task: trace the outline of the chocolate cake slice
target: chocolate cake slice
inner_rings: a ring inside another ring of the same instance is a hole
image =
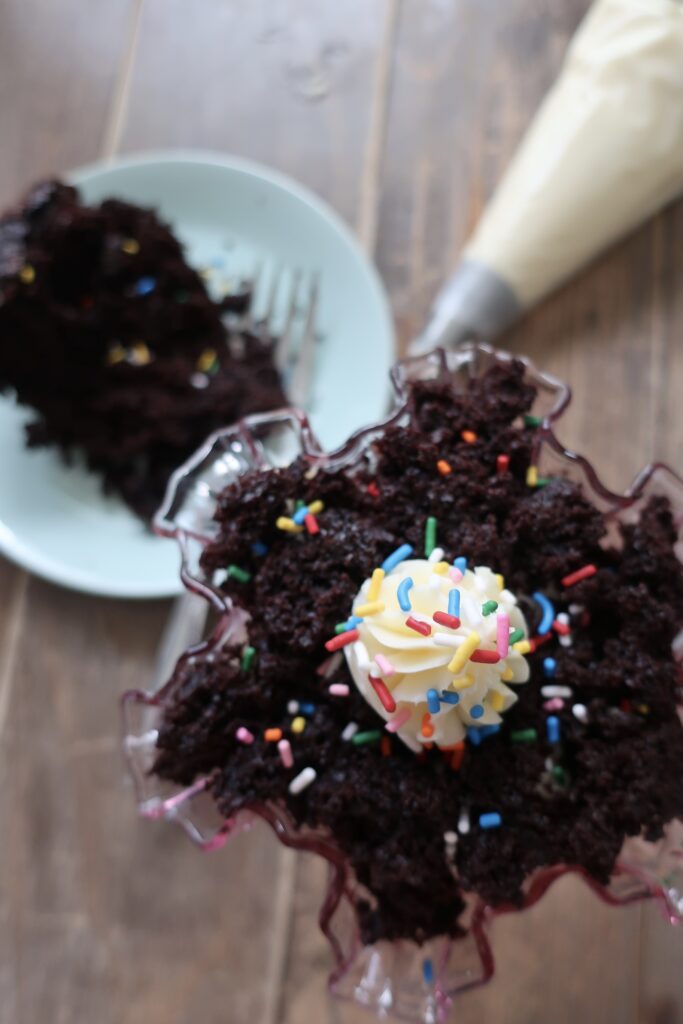
[[[578,865],[600,884],[607,884],[626,836],[659,838],[667,821],[683,815],[683,731],[679,720],[680,678],[671,643],[683,625],[683,573],[674,549],[677,536],[668,499],[655,495],[643,503],[637,519],[608,536],[605,516],[578,484],[563,476],[540,478],[532,459],[538,421],[529,414],[536,394],[520,361],[500,361],[462,391],[444,377],[411,384],[405,417],[381,430],[350,464],[331,467],[301,458],[287,468],[249,472],[221,493],[216,514],[217,535],[203,550],[203,568],[248,615],[246,645],[213,643],[179,662],[175,676],[154,702],[162,711],[153,772],[185,787],[201,778],[226,819],[242,809],[270,808],[298,827],[315,829],[341,850],[350,868],[363,941],[458,935],[466,896],[475,893],[492,906],[522,902],[525,882],[538,867]]]
[[[217,303],[210,297],[200,274],[186,263],[181,244],[153,212],[112,198],[92,207],[81,202],[76,189],[54,180],[34,186],[20,206],[0,219],[0,391],[11,392],[37,414],[28,427],[29,445],[56,445],[68,460],[77,450],[84,454],[89,468],[101,474],[106,490],[117,492],[142,518],[149,519],[160,502],[169,476],[212,431],[248,413],[275,408],[285,402],[273,359],[272,338],[245,328],[239,322],[251,298],[242,290]]]

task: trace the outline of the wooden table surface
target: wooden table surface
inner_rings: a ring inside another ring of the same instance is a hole
[[[588,0],[207,0],[6,0],[0,6],[0,204],[8,202],[33,179],[116,153],[167,146],[203,147],[247,155],[291,173],[326,197],[355,228],[389,288],[402,342],[418,327],[559,64]],[[119,750],[117,695],[147,680],[168,605],[101,600],[59,590],[0,560],[0,1020],[4,1024],[277,1024],[361,1022],[364,1012],[330,1004],[324,986],[331,959],[314,923],[323,878],[319,864],[282,852],[264,828],[238,838],[222,852],[202,857],[177,829],[137,821]],[[621,488],[654,455],[680,464],[683,433],[683,268],[683,204],[667,210],[543,305],[505,340],[572,384],[576,398],[562,428],[563,441],[594,454],[608,484]],[[535,912],[496,925],[497,980],[460,1000],[453,1019],[511,1024],[627,1024],[683,1021],[683,933],[667,927],[651,907],[608,911],[575,882],[560,883]]]

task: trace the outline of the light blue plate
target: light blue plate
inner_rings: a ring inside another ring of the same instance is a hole
[[[244,160],[212,154],[185,152],[146,155],[78,170],[69,176],[88,203],[113,196],[156,208],[186,245],[189,259],[196,267],[211,267],[210,285],[252,274],[257,263],[266,266],[266,277],[278,267],[320,274],[320,295],[317,328],[321,336],[310,404],[311,423],[327,448],[339,445],[353,430],[384,415],[388,400],[388,371],[394,359],[394,335],[388,305],[378,275],[343,222],[323,201],[283,175]],[[3,471],[0,475],[0,550],[12,560],[39,575],[64,586],[101,595],[136,598],[170,596],[180,591],[176,544],[150,535],[119,499],[103,497],[98,479],[79,467],[65,467],[55,450],[26,450],[22,427],[31,415],[8,399],[0,399],[0,449],[3,453]]]

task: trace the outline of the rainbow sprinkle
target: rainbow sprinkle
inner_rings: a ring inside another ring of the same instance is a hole
[[[383,561],[381,568],[385,573],[389,573],[401,563],[412,555],[414,548],[408,543],[402,545],[398,548]]]
[[[232,564],[227,567],[227,576],[241,583],[248,583],[251,579],[251,573],[235,565]]]
[[[436,547],[437,529],[437,521],[435,517],[429,516],[427,519],[425,529],[425,557],[428,559]]]
[[[487,616],[491,614],[496,611],[498,607],[498,603],[494,600],[487,600],[482,606],[481,612],[483,616]]]
[[[249,671],[252,665],[256,652],[255,648],[252,646],[245,646],[242,653],[241,662],[241,670],[245,672]]]
[[[502,823],[502,816],[497,812],[491,812],[479,815],[479,824],[482,829],[490,829],[500,827]]]
[[[555,618],[555,610],[551,601],[543,594],[539,592],[534,592],[532,596],[534,600],[541,607],[542,617],[538,627],[538,634],[543,635],[550,632]]]
[[[413,588],[414,582],[411,577],[407,577],[402,580],[397,589],[397,597],[399,605],[402,611],[407,612],[411,611],[411,604],[409,596],[409,590]]]
[[[382,737],[382,732],[379,730],[368,730],[361,732],[356,732],[351,739],[351,743],[355,746],[369,745],[370,744],[379,742]]]
[[[570,587],[591,577],[597,573],[597,567],[593,564],[587,564],[587,565],[578,570],[563,577],[561,581],[563,587]]]

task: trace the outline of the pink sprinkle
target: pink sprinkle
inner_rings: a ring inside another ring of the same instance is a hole
[[[405,621],[405,625],[424,636],[429,636],[431,633],[431,626],[410,616]]]
[[[384,676],[389,677],[395,673],[395,668],[391,662],[382,654],[377,654],[375,660],[380,670]]]
[[[329,686],[329,693],[334,696],[346,697],[349,696],[349,685],[341,683],[336,683]]]
[[[553,712],[562,710],[564,707],[564,701],[560,698],[553,698],[543,703],[544,710]]]
[[[249,745],[254,742],[254,736],[249,730],[244,727],[239,727],[236,733],[236,737],[238,741],[244,744]]]
[[[293,754],[289,740],[283,738],[278,743],[278,749],[283,766],[287,769],[293,767]]]
[[[463,578],[463,574],[461,570],[456,567],[450,567],[448,574],[450,579],[455,583],[460,582]]]
[[[504,612],[497,613],[497,651],[501,659],[507,657],[509,649],[509,615]]]
[[[412,714],[412,708],[406,707],[400,711],[389,721],[386,723],[385,728],[388,732],[395,733],[409,720]]]
[[[381,703],[387,712],[392,713],[396,710],[396,703],[391,693],[382,679],[369,675],[369,681]]]

